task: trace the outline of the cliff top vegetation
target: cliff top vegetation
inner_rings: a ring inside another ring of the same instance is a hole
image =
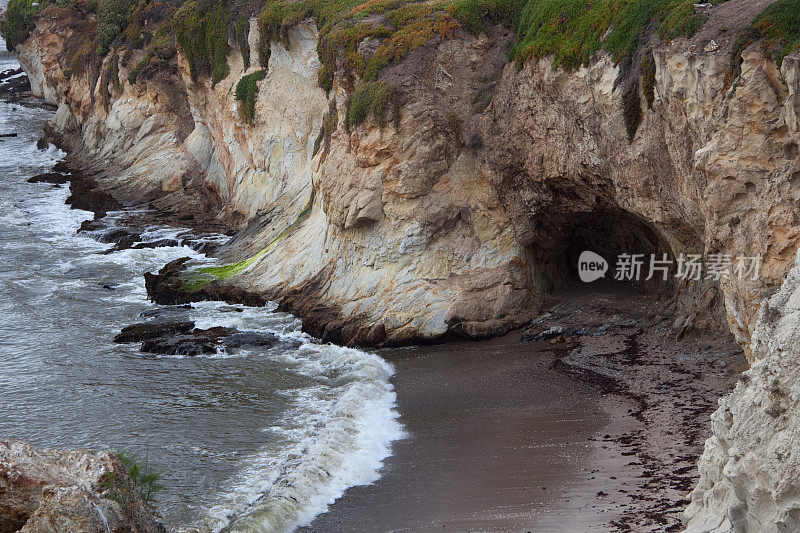
[[[532,58],[553,55],[555,65],[573,69],[587,63],[595,51],[608,50],[618,62],[633,53],[650,35],[666,41],[681,35],[691,35],[701,27],[706,17],[695,8],[695,0],[232,0],[42,0],[34,5],[33,0],[11,0],[0,28],[11,48],[25,39],[41,9],[54,7],[78,17],[96,19],[96,32],[86,32],[98,59],[117,49],[147,49],[150,57],[159,55],[169,57],[169,48],[174,45],[182,49],[195,76],[210,76],[215,83],[229,75],[227,58],[231,41],[246,49],[247,20],[255,16],[264,38],[259,52],[263,64],[268,57],[270,42],[288,42],[288,29],[304,20],[313,19],[320,31],[319,55],[323,64],[319,84],[329,89],[336,71],[342,68],[367,81],[376,80],[383,67],[402,61],[409,53],[436,38],[450,39],[459,31],[482,32],[499,23],[516,33],[516,41],[508,56],[520,64]],[[738,40],[739,51],[754,40],[765,39],[778,62],[800,44],[800,0],[778,0],[765,10]]]

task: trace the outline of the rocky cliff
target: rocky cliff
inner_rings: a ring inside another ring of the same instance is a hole
[[[92,533],[134,531],[142,533],[165,533],[166,529],[154,519],[150,511],[143,502],[120,460],[108,452],[96,454],[79,450],[68,451],[37,449],[22,441],[0,441],[0,531],[44,533],[70,531]]]
[[[740,34],[770,1],[731,0],[711,8],[704,26],[690,38],[642,37],[635,54],[622,61],[601,50],[576,69],[554,68],[551,56],[510,65],[506,57],[515,35],[498,24],[476,34],[460,29],[434,36],[398,62],[384,67],[371,86],[345,67],[335,71],[329,92],[319,87],[318,29],[310,19],[291,25],[258,56],[245,63],[241,39],[228,38],[228,75],[217,82],[194,74],[184,51],[174,49],[154,58],[140,50],[106,56],[98,68],[77,68],[74,50],[81,48],[81,22],[55,9],[45,11],[16,50],[37,94],[59,107],[50,137],[69,149],[71,163],[97,174],[99,182],[123,202],[148,202],[185,220],[217,224],[238,232],[222,254],[231,282],[272,299],[303,318],[306,329],[325,340],[377,344],[500,334],[527,322],[549,292],[567,284],[579,251],[590,247],[611,257],[623,252],[761,256],[759,277],[675,282],[673,302],[681,327],[718,327],[724,320],[748,353],[755,370],[720,407],[703,461],[702,479],[686,517],[699,530],[712,524],[790,524],[795,481],[775,462],[786,460],[763,456],[765,431],[776,446],[792,442],[786,413],[795,404],[792,372],[780,353],[789,350],[792,310],[790,272],[798,247],[800,206],[800,54],[790,54],[778,65],[760,40],[732,54]],[[353,97],[366,87],[383,91],[387,111],[353,121]],[[251,117],[234,97],[239,79],[260,71]],[[765,403],[772,381],[758,372],[774,365],[778,416]],[[252,51],[266,48],[253,19],[246,40]],[[365,38],[358,51],[375,53],[375,43]],[[764,486],[747,492],[756,476]]]

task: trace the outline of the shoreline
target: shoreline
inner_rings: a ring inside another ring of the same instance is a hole
[[[449,529],[487,531],[561,531],[566,525],[580,531],[674,531],[682,529],[681,514],[698,476],[696,463],[710,429],[710,416],[718,399],[735,380],[744,355],[732,339],[695,331],[677,342],[667,316],[651,312],[664,302],[642,294],[633,303],[627,295],[601,291],[562,299],[526,336],[561,325],[566,334],[524,343],[519,332],[491,340],[382,350],[377,352],[397,368],[393,381],[398,397],[398,411],[410,437],[393,445],[392,456],[384,462],[380,480],[371,485],[352,488],[302,531],[421,531]]]

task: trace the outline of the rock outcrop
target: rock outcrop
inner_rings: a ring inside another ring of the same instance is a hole
[[[748,371],[743,373],[734,391],[720,401],[719,410],[712,415],[713,436],[709,438],[699,464],[701,480],[691,495],[692,502],[685,514],[688,520],[688,531],[706,532],[741,531],[786,532],[800,530],[800,502],[796,497],[800,475],[800,457],[797,452],[797,433],[800,422],[797,406],[800,401],[800,314],[800,254],[794,266],[779,290],[760,308],[752,337],[752,353],[756,360]]]
[[[166,533],[165,528],[155,520],[138,495],[124,467],[117,458],[106,452],[96,454],[83,450],[68,451],[37,449],[21,441],[12,440],[0,442],[0,532],[58,533],[68,531],[78,533],[104,533],[113,532]]]

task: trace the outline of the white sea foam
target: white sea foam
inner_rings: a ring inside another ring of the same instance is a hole
[[[393,368],[378,356],[339,346],[307,343],[298,349],[278,356],[290,369],[321,379],[324,384],[290,391],[295,405],[281,425],[264,429],[284,437],[289,445],[280,453],[271,452],[256,456],[247,461],[248,465],[218,497],[220,503],[209,510],[209,525],[214,531],[259,532],[290,531],[311,522],[350,487],[371,483],[378,479],[383,460],[390,455],[391,442],[405,436],[395,410],[395,394],[389,382]]]
[[[311,522],[350,487],[371,483],[378,479],[383,460],[390,455],[391,442],[405,436],[395,408],[396,397],[389,380],[393,372],[392,366],[378,356],[355,349],[320,343],[300,330],[301,322],[294,316],[276,311],[274,302],[263,308],[233,306],[220,302],[201,302],[195,304],[189,315],[199,329],[219,326],[232,327],[242,331],[270,332],[285,340],[303,343],[298,347],[254,353],[244,350],[207,356],[211,358],[257,356],[269,358],[287,371],[309,378],[316,385],[278,392],[292,403],[292,407],[280,423],[263,429],[283,443],[243,460],[244,468],[214,496],[215,504],[207,511],[205,519],[192,526],[204,531],[271,532],[290,531]]]

